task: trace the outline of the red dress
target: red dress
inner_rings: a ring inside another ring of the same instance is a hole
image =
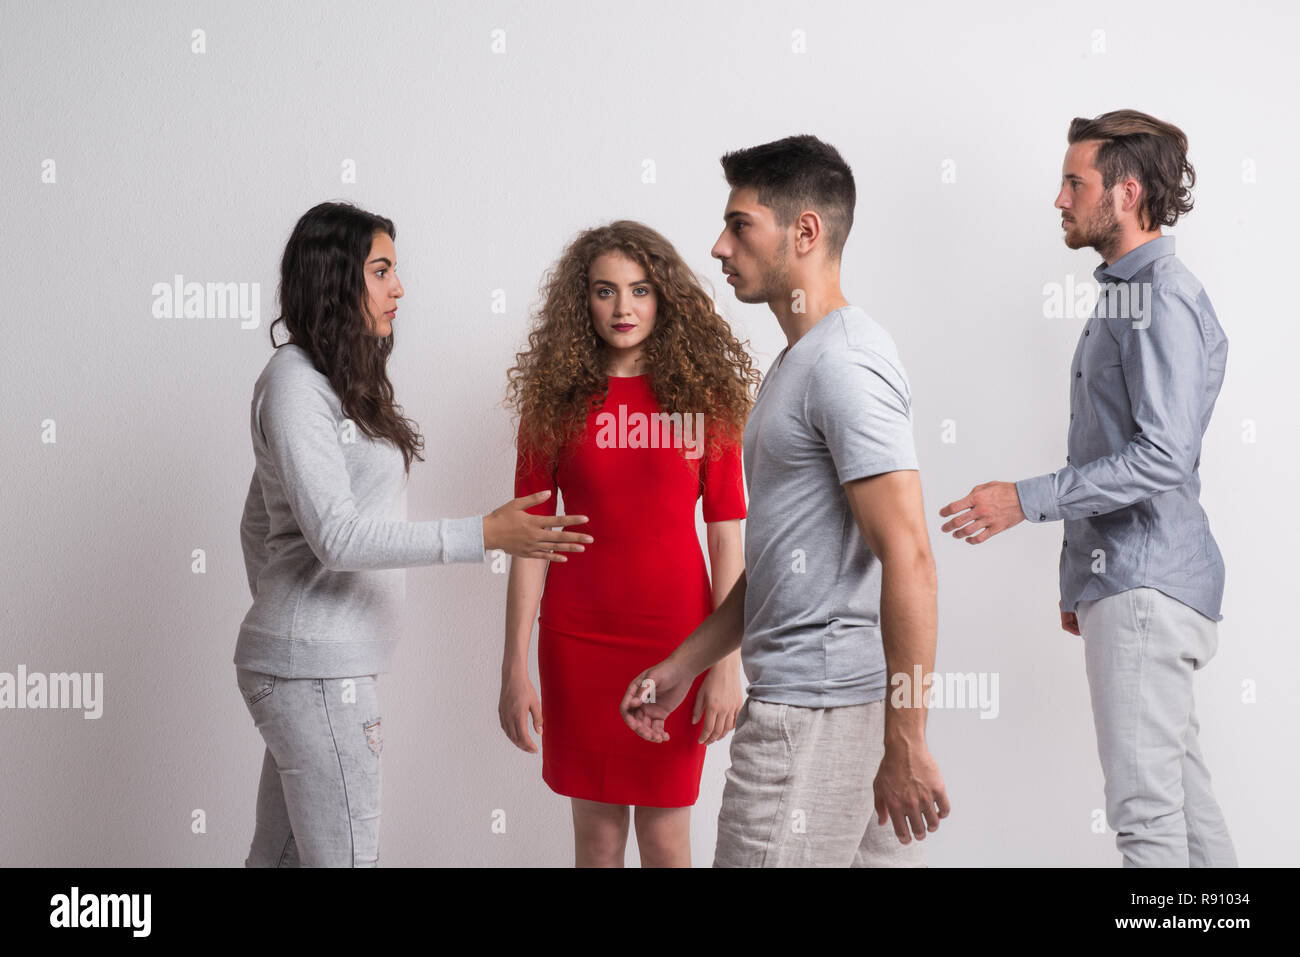
[[[698,676],[685,700],[665,722],[670,741],[656,744],[642,739],[624,723],[618,706],[631,680],[674,650],[713,610],[710,584],[695,524],[696,501],[702,496],[705,523],[746,517],[740,445],[731,443],[720,460],[708,463],[708,448],[696,429],[683,430],[677,444],[698,457],[688,458],[659,432],[658,448],[649,447],[649,429],[637,425],[659,410],[648,376],[609,377],[609,393],[600,411],[590,402],[586,430],[571,455],[562,455],[557,469],[529,469],[517,455],[515,497],[550,489],[552,498],[528,511],[537,515],[557,514],[557,489],[563,493],[563,513],[588,515],[588,523],[570,528],[594,536],[583,553],[567,553],[567,562],[549,562],[540,606],[538,652],[542,713],[542,771],[545,782],[560,795],[614,804],[666,807],[691,806],[697,799],[706,746],[697,742],[702,724],[691,725],[696,693],[707,672]]]

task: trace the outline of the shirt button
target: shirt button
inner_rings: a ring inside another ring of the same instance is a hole
[[[1086,336],[1090,334],[1090,330],[1085,330],[1085,336]]]
[[[1093,515],[1097,515],[1098,513],[1097,511],[1093,511],[1092,513]]]
[[[1041,513],[1040,512],[1039,519],[1041,521],[1045,520],[1045,514]]]
[[[1070,417],[1072,420],[1075,416],[1075,413],[1071,413]]]
[[[1066,546],[1068,546],[1068,542],[1067,540],[1063,540],[1063,547]]]
[[[1066,459],[1067,463],[1070,462],[1070,456],[1068,455],[1067,454]]]

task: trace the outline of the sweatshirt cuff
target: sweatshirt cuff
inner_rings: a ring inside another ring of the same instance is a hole
[[[460,562],[483,562],[486,558],[483,534],[483,515],[463,518],[446,520],[446,526],[442,561],[449,563]]]
[[[1019,481],[1015,484],[1021,507],[1026,519],[1031,522],[1044,522],[1060,520],[1061,516],[1056,498],[1054,478],[1056,473],[1050,473]]]

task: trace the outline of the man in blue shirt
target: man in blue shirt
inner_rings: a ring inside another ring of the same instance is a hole
[[[1082,637],[1105,787],[1107,816],[1126,866],[1236,866],[1235,852],[1200,752],[1191,676],[1215,654],[1225,567],[1199,500],[1200,445],[1223,380],[1228,342],[1205,291],[1174,255],[1174,238],[1160,233],[1190,209],[1194,170],[1186,160],[1187,139],[1177,127],[1136,111],[1122,110],[1072,122],[1057,202],[1068,247],[1093,247],[1105,260],[1093,273],[1102,289],[1072,358],[1067,465],[1055,472],[1013,483],[987,482],[939,512],[954,517],[941,528],[976,545],[1022,521],[1065,521],[1060,570],[1062,628]]]

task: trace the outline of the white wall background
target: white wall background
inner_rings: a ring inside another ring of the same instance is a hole
[[[323,199],[347,199],[395,219],[404,298],[391,370],[400,400],[425,433],[429,460],[412,471],[411,519],[484,513],[511,497],[513,454],[502,389],[543,272],[579,228],[625,216],[662,230],[718,292],[720,308],[766,369],[785,341],[768,310],[736,303],[709,256],[728,193],[717,160],[724,151],[810,131],[839,147],[858,179],[857,221],[844,256],[844,291],[894,335],[913,384],[916,439],[940,580],[939,670],[998,674],[1000,715],[985,721],[972,709],[931,712],[929,731],[955,810],[927,845],[932,865],[1118,865],[1112,835],[1092,829],[1103,794],[1079,641],[1060,630],[1056,606],[1060,526],[1023,525],[975,549],[939,533],[938,508],[980,483],[1045,473],[1064,463],[1069,359],[1083,319],[1044,317],[1045,284],[1090,281],[1097,255],[1063,247],[1054,201],[1070,118],[1133,106],[1181,125],[1199,175],[1195,211],[1177,227],[1178,254],[1206,285],[1231,342],[1227,377],[1202,453],[1203,500],[1228,568],[1219,656],[1196,680],[1203,746],[1243,865],[1294,863],[1300,836],[1276,825],[1297,785],[1295,553],[1287,512],[1297,480],[1295,238],[1294,9],[1283,3],[653,3],[5,3],[0,15],[4,251],[3,600],[0,670],[104,672],[105,708],[99,721],[71,711],[0,710],[0,865],[239,865],[248,849],[263,745],[235,687],[232,645],[249,600],[237,527],[253,461],[247,423],[252,384],[267,359],[279,257],[296,217]],[[506,578],[486,564],[409,570],[406,629],[394,670],[380,680],[386,739],[382,865],[569,865],[573,859],[568,804],[540,781],[540,759],[515,750],[496,719]],[[188,281],[260,283],[260,326],[246,331],[233,319],[154,319],[151,286],[178,273]],[[727,744],[712,745],[692,826],[695,864],[711,863]],[[506,291],[507,315],[490,311],[495,289]],[[956,420],[957,442],[941,442],[943,420]],[[357,183],[340,182],[344,161],[356,161]],[[505,810],[507,833],[491,832],[494,810]],[[205,31],[206,53],[192,53],[192,30]],[[192,550],[205,550],[206,573],[192,572]],[[195,808],[206,814],[206,833],[191,832]],[[55,420],[57,442],[42,442],[44,421]]]

